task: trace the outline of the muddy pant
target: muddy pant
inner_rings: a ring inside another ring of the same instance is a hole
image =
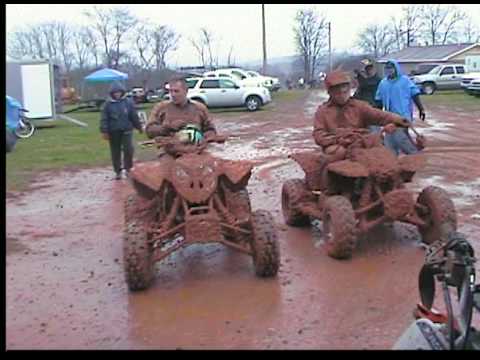
[[[398,129],[392,134],[385,134],[384,143],[387,148],[391,150],[394,154],[398,156],[401,152],[405,154],[413,154],[418,152],[418,150],[407,135],[407,129]]]
[[[115,131],[109,133],[109,140],[111,153],[111,157],[114,170],[117,174],[121,172],[122,168],[128,171],[130,170],[133,164],[133,156],[134,152],[132,131]],[[123,168],[121,159],[123,151]]]

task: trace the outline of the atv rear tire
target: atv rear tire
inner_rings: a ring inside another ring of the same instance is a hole
[[[252,235],[251,242],[253,254],[253,259],[256,275],[260,277],[272,277],[277,274],[280,262],[280,256],[277,233],[272,215],[266,211],[260,210],[253,213],[251,218],[252,228]]]
[[[304,226],[309,224],[310,222],[309,216],[302,214],[299,210],[295,209],[295,205],[302,199],[303,195],[307,190],[305,183],[302,179],[292,179],[287,181],[283,184],[282,191],[282,210],[285,222],[289,225],[294,226]]]
[[[125,219],[123,245],[124,245],[124,264],[125,278],[130,291],[142,290],[149,287],[154,277],[154,263],[152,257],[152,251],[151,246],[148,241],[146,229],[145,225],[155,218],[155,212],[150,209],[143,211],[138,211],[138,204],[142,201],[137,194],[132,194],[127,199],[125,203]]]
[[[356,224],[355,213],[349,200],[342,196],[332,196],[325,200],[323,215],[323,228],[327,253],[331,257],[337,259],[346,259],[351,258],[354,249],[356,245]]]
[[[427,227],[419,227],[419,231],[422,236],[422,241],[428,245],[432,244],[435,240],[443,239],[447,240],[448,232],[457,230],[457,219],[456,210],[452,200],[446,191],[441,188],[434,186],[429,186],[422,191],[417,200],[418,203],[427,207],[430,214],[423,218],[427,221]]]

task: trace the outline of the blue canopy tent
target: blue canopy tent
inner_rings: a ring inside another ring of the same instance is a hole
[[[119,71],[112,69],[107,68],[96,71],[83,79],[87,82],[94,83],[106,83],[114,81],[120,81],[127,80],[128,78],[128,74],[123,73]]]
[[[108,88],[108,84],[115,81],[119,81],[122,82],[128,80],[128,74],[121,72],[117,70],[108,68],[105,68],[94,72],[90,74],[84,78],[84,84],[90,84],[95,86],[95,93],[93,98],[83,101],[87,107],[92,107],[98,110],[100,108],[108,94],[107,90]],[[85,99],[85,89],[82,85],[82,98]]]

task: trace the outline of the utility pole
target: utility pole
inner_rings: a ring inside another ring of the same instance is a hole
[[[266,39],[265,20],[265,11],[264,4],[262,4],[262,20],[263,40],[263,75],[267,74],[266,73],[267,67],[267,62],[266,43]]]
[[[331,41],[331,22],[328,22],[328,37],[329,55],[329,72],[333,71],[332,70],[332,58]]]

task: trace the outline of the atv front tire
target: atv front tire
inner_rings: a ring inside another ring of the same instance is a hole
[[[266,211],[260,210],[253,213],[251,218],[252,228],[252,232],[251,245],[253,253],[253,259],[256,275],[260,277],[272,277],[277,274],[280,262],[280,255],[277,232],[275,228],[275,224],[272,215]]]
[[[323,228],[327,253],[331,257],[337,259],[347,259],[351,258],[354,249],[356,245],[356,222],[354,210],[349,200],[342,196],[332,196],[325,200],[323,215]]]
[[[293,226],[304,226],[309,224],[310,222],[309,216],[303,214],[295,208],[295,205],[299,203],[307,189],[305,183],[302,179],[292,179],[285,182],[282,187],[282,211],[286,224]]]
[[[146,227],[145,225],[155,218],[155,212],[150,209],[144,209],[139,212],[139,204],[143,200],[136,194],[132,194],[127,199],[125,203],[125,218],[123,244],[124,256],[124,264],[125,278],[129,288],[132,291],[144,290],[149,287],[154,277],[154,265],[151,246],[148,241]]]
[[[419,231],[422,236],[422,241],[428,245],[440,239],[444,239],[447,240],[448,232],[457,230],[457,217],[455,207],[450,197],[446,191],[441,188],[434,186],[429,186],[422,191],[417,200],[418,203],[428,208],[428,215],[422,218],[427,221],[427,227],[419,227]]]

